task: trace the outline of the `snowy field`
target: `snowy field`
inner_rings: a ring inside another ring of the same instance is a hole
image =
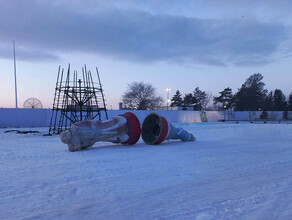
[[[77,152],[68,152],[67,146],[60,142],[59,136],[48,137],[41,135],[47,132],[47,128],[28,129],[41,131],[41,134],[28,134],[4,133],[5,129],[0,129],[0,219],[148,219],[292,219],[292,124],[208,123],[196,123],[179,125],[196,136],[197,141],[185,143],[174,141],[164,143],[158,146],[145,145],[140,138],[139,143],[133,146],[124,146],[107,143],[98,143],[89,150]]]

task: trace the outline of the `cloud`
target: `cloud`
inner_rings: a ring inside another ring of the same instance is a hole
[[[57,60],[59,59],[58,56],[44,51],[30,48],[25,48],[21,46],[19,47],[17,47],[16,54],[16,58],[19,59],[26,61],[36,60],[40,61]],[[0,43],[0,58],[8,59],[12,59],[13,57],[13,44],[11,41],[9,45],[7,44],[1,45]]]
[[[240,19],[204,19],[182,16],[154,14],[136,9],[107,8],[89,12],[85,10],[79,10],[76,4],[72,7],[65,7],[64,1],[56,1],[51,4],[44,1],[2,1],[0,11],[0,45],[4,45],[0,54],[1,58],[9,55],[6,50],[14,38],[23,49],[20,58],[28,60],[35,59],[56,59],[61,52],[81,52],[97,54],[119,59],[137,62],[156,62],[160,61],[184,63],[194,63],[210,65],[251,65],[266,64],[274,61],[276,55],[281,53],[281,46],[288,37],[288,31],[285,25],[278,23],[265,23],[252,19],[247,19],[240,17]]]

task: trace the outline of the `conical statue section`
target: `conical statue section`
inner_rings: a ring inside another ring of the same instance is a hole
[[[142,138],[145,143],[153,145],[162,143],[164,140],[173,139],[180,139],[180,140],[185,142],[190,141],[195,141],[196,139],[193,134],[190,133],[181,128],[177,127],[175,127],[162,116],[161,116],[156,113],[150,113],[144,120],[142,126]]]

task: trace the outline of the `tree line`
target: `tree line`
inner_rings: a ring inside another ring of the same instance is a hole
[[[179,90],[177,90],[175,95],[171,98],[171,106],[193,106],[195,110],[222,110],[231,109],[237,111],[292,111],[292,92],[287,98],[284,94],[281,89],[276,89],[273,91],[268,91],[265,87],[265,83],[262,81],[263,77],[259,72],[250,76],[238,90],[237,92],[233,94],[232,89],[228,87],[221,91],[219,96],[213,97],[213,103],[210,104],[210,95],[204,91],[201,91],[198,87],[191,93],[185,94],[183,98]]]
[[[175,107],[173,106],[191,107],[195,110],[224,110],[231,109],[237,111],[292,111],[292,92],[287,98],[284,94],[281,89],[276,89],[273,91],[268,91],[265,87],[262,74],[256,73],[247,78],[237,92],[233,93],[232,89],[228,87],[219,92],[219,96],[212,97],[212,94],[202,90],[198,87],[195,88],[193,92],[182,95],[180,91],[177,89],[170,101],[170,106]],[[149,110],[158,109],[165,105],[164,99],[158,95],[156,89],[151,84],[142,82],[133,82],[128,85],[128,89],[122,96],[123,102],[126,108],[141,110]]]

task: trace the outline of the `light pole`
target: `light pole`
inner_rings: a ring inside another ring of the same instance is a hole
[[[14,72],[15,86],[15,107],[18,108],[17,99],[17,87],[16,72],[16,66],[15,51],[15,43],[13,39],[13,49],[14,63]]]
[[[169,101],[170,103],[169,94],[170,88],[168,88],[166,89],[167,93],[167,109],[168,111]]]

